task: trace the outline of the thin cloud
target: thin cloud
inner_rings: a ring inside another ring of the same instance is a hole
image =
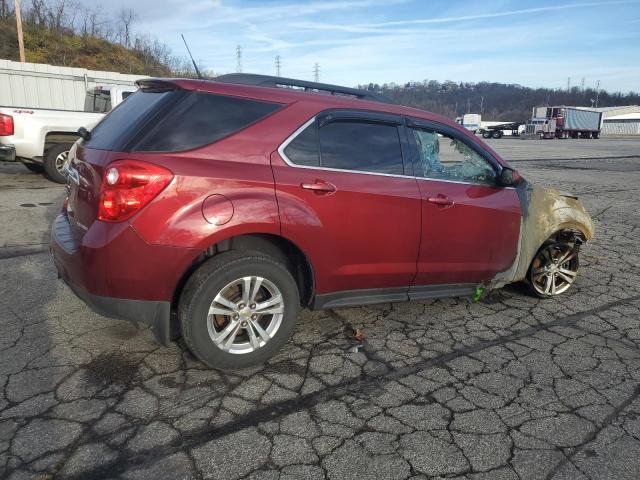
[[[483,19],[494,18],[527,14],[571,9],[587,7],[623,4],[633,4],[640,3],[636,0],[616,0],[614,1],[608,1],[567,4],[507,11],[459,16],[423,19],[391,21],[375,23],[371,23],[348,25],[308,22],[296,24],[298,26],[303,26],[310,29],[333,30],[339,30],[356,33],[366,31],[370,29],[403,26],[447,23]]]

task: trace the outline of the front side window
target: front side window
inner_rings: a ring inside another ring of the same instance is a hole
[[[404,172],[401,147],[397,127],[393,125],[360,121],[334,121],[323,126],[319,129],[320,163],[322,167],[385,174],[403,174]]]
[[[496,173],[492,166],[477,152],[467,144],[462,141],[438,132],[424,129],[412,129],[419,156],[419,160],[424,177],[435,179],[494,185],[496,181]]]

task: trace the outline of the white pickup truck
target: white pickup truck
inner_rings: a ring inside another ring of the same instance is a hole
[[[0,161],[19,161],[32,171],[39,172],[44,171],[50,180],[60,183],[67,183],[63,168],[70,148],[79,137],[78,130],[82,127],[90,130],[113,108],[120,103],[136,90],[136,86],[103,85],[87,90],[84,111],[59,110],[0,106]]]

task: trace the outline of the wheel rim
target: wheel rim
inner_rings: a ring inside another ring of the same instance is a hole
[[[64,173],[64,167],[68,157],[69,151],[64,151],[57,155],[55,159],[55,167],[58,172],[63,173]]]
[[[560,243],[556,243],[547,246],[539,252],[532,264],[530,277],[532,285],[537,292],[543,295],[558,295],[566,291],[574,282],[577,276],[577,250],[572,244]]]
[[[284,313],[284,302],[281,292],[272,282],[265,278],[257,276],[247,276],[235,280],[222,288],[215,297],[210,306],[207,317],[208,332],[215,345],[223,351],[234,354],[243,354],[250,353],[264,346],[276,333],[281,325]]]

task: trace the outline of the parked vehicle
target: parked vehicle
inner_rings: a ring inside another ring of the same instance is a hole
[[[300,306],[315,309],[454,296],[480,296],[483,292],[515,281],[527,281],[533,294],[544,298],[567,291],[577,278],[579,246],[593,236],[593,223],[579,200],[567,194],[529,184],[493,150],[472,133],[439,115],[391,104],[371,92],[290,79],[232,73],[214,80],[155,79],[139,81],[141,89],[104,119],[70,151],[68,198],[52,227],[51,251],[60,276],[81,299],[104,315],[150,324],[159,343],[166,344],[179,333],[193,353],[210,367],[235,368],[263,362],[284,345],[294,327]]]
[[[524,124],[517,122],[511,122],[509,123],[500,123],[493,125],[491,125],[478,129],[477,133],[481,134],[483,138],[494,138],[499,139],[506,134],[517,137],[524,131]]]
[[[80,127],[91,129],[103,118],[105,114],[136,90],[134,86],[104,85],[87,90],[84,111],[77,111],[8,107],[0,107],[0,161],[21,161],[29,169],[36,172],[44,171],[50,180],[60,183],[67,183],[63,168],[72,144],[79,138],[78,131]]]
[[[481,126],[481,114],[471,114],[467,113],[462,116],[455,119],[456,123],[460,124],[465,128],[475,133]]]
[[[602,112],[590,110],[580,107],[581,108],[562,106],[554,107],[534,107],[532,114],[532,118],[530,124],[535,126],[527,128],[527,133],[533,133],[537,134],[542,138],[557,138],[561,139],[572,138],[599,138],[602,124]]]

